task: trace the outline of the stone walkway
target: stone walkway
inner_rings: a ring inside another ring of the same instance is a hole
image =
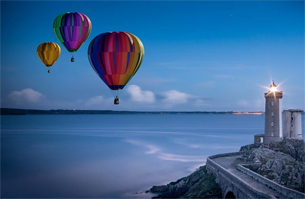
[[[287,197],[270,188],[263,184],[259,182],[247,175],[238,170],[237,169],[235,164],[234,163],[237,158],[241,157],[241,155],[236,155],[238,156],[233,156],[223,157],[212,159],[214,161],[218,164],[225,168],[226,170],[237,177],[244,183],[249,185],[255,189],[265,193],[266,194],[275,196],[277,198],[287,198]]]

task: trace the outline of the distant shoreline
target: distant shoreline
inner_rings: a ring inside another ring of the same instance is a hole
[[[263,112],[250,112],[230,111],[125,111],[103,110],[87,110],[65,109],[53,109],[49,110],[29,109],[25,109],[5,108],[1,108],[1,115],[23,115],[44,114],[233,114],[260,115],[265,113]]]

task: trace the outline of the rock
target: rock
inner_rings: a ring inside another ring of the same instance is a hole
[[[304,181],[305,177],[305,167],[304,163],[305,157],[305,143],[303,140],[291,139],[285,139],[280,142],[272,142],[268,145],[262,145],[258,148],[246,147],[248,146],[241,147],[241,150],[251,149],[243,155],[242,159],[247,162],[252,163],[252,166],[249,165],[248,168],[261,175],[282,185],[295,190],[303,192],[305,185]]]
[[[213,175],[206,175],[203,179],[199,181],[190,187],[190,189],[181,197],[179,198],[211,198],[209,199],[215,198],[213,199],[220,198],[218,199],[222,198],[221,190],[217,183],[216,184],[215,179]]]
[[[281,142],[274,142],[270,143],[269,148],[274,150],[275,149],[276,149],[284,153],[289,155],[298,161],[303,162],[305,162],[305,142],[302,140],[296,139],[292,139],[289,138],[285,139]]]
[[[168,191],[168,186],[164,185],[160,185],[162,186],[154,186],[149,190],[153,193],[163,193]]]
[[[246,145],[241,147],[239,151],[241,152],[244,151],[249,151],[255,148],[256,148],[260,147],[254,144],[249,144],[251,145]]]
[[[150,190],[150,192],[155,193],[159,193],[159,195],[152,198],[218,198],[222,198],[221,191],[220,187],[216,184],[214,176],[212,174],[208,174],[206,170],[206,166],[199,167],[199,169],[188,176],[180,179],[175,182],[172,182],[166,185],[158,186],[153,186]]]

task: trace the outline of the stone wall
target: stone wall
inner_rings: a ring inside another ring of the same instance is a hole
[[[226,153],[214,155],[208,157],[209,159],[213,159],[222,157],[235,156],[244,154],[244,152],[242,151],[238,152],[236,152]]]
[[[231,155],[238,155],[243,153],[241,152],[235,152],[237,153],[232,153],[222,154],[211,156],[207,159],[206,167],[209,172],[213,173],[216,178],[216,182],[221,186],[223,198],[225,198],[226,195],[228,191],[229,191],[233,192],[237,199],[238,198],[260,198],[273,199],[277,199],[273,196],[271,196],[264,193],[252,187],[245,183],[239,178],[212,160],[213,158],[230,156]]]

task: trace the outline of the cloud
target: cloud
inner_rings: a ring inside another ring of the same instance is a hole
[[[102,96],[97,96],[89,99],[85,102],[85,106],[89,107],[92,106],[101,105],[99,104],[103,103],[104,100]]]
[[[44,97],[44,95],[39,92],[34,90],[30,88],[27,88],[20,91],[12,91],[8,96],[8,98],[16,102],[17,103],[22,103],[26,102],[35,103],[39,103]]]
[[[142,91],[140,87],[136,85],[131,85],[127,88],[127,92],[131,95],[131,98],[133,101],[145,103],[151,103],[155,102],[155,96],[153,92],[149,91]]]
[[[193,96],[182,92],[180,92],[176,90],[169,90],[171,91],[163,92],[162,95],[166,98],[162,100],[165,101],[163,102],[174,104],[180,104],[187,103],[188,99],[193,98]]]
[[[167,91],[160,93],[157,94],[157,100],[160,101],[159,106],[164,108],[167,109],[173,108],[175,106],[179,105],[180,109],[180,110],[189,105],[192,107],[195,107],[196,109],[200,107],[204,107],[211,106],[205,101],[209,99],[210,98],[201,97],[194,95],[193,95],[178,91],[179,90],[170,90],[168,91]]]

